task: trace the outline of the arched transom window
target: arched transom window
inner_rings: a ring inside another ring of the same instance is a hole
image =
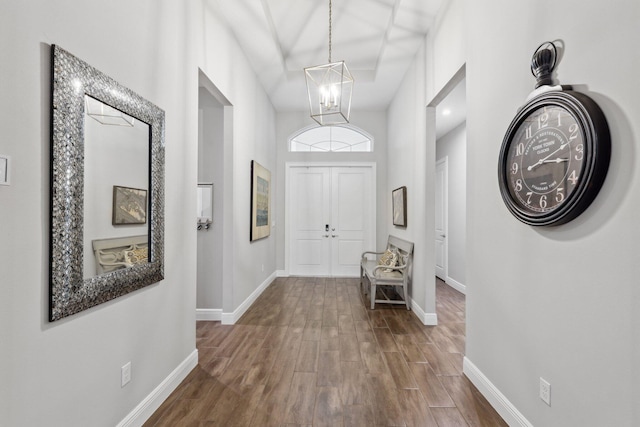
[[[289,151],[294,152],[369,152],[373,151],[373,137],[357,127],[350,125],[334,125],[330,126],[317,126],[303,129],[291,136],[289,140]]]

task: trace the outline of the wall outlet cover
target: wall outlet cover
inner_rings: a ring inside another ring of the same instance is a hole
[[[550,390],[551,386],[549,382],[540,377],[540,392],[539,390],[540,399],[544,401],[547,405],[551,406],[550,401]]]

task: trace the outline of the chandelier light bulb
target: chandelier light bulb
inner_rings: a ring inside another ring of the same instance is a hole
[[[351,107],[351,98],[353,86],[353,78],[344,61],[332,62],[331,57],[332,47],[331,43],[332,25],[332,2],[329,0],[329,63],[305,68],[305,78],[307,86],[307,94],[309,99],[310,115],[319,125],[331,125],[343,123],[349,123],[349,118]]]

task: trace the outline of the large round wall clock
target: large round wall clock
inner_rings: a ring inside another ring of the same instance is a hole
[[[560,225],[573,220],[587,208],[596,197],[604,181],[608,169],[610,157],[610,134],[606,119],[602,111],[593,99],[566,86],[551,86],[551,74],[555,66],[556,48],[552,42],[546,42],[537,49],[532,60],[532,71],[538,80],[534,96],[521,109],[510,124],[502,143],[499,159],[499,184],[502,197],[507,207],[516,218],[527,224],[537,226]]]

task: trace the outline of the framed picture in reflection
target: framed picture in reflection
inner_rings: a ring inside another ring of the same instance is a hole
[[[113,186],[113,198],[112,221],[113,226],[114,225],[145,224],[147,215],[147,190],[118,186]]]

